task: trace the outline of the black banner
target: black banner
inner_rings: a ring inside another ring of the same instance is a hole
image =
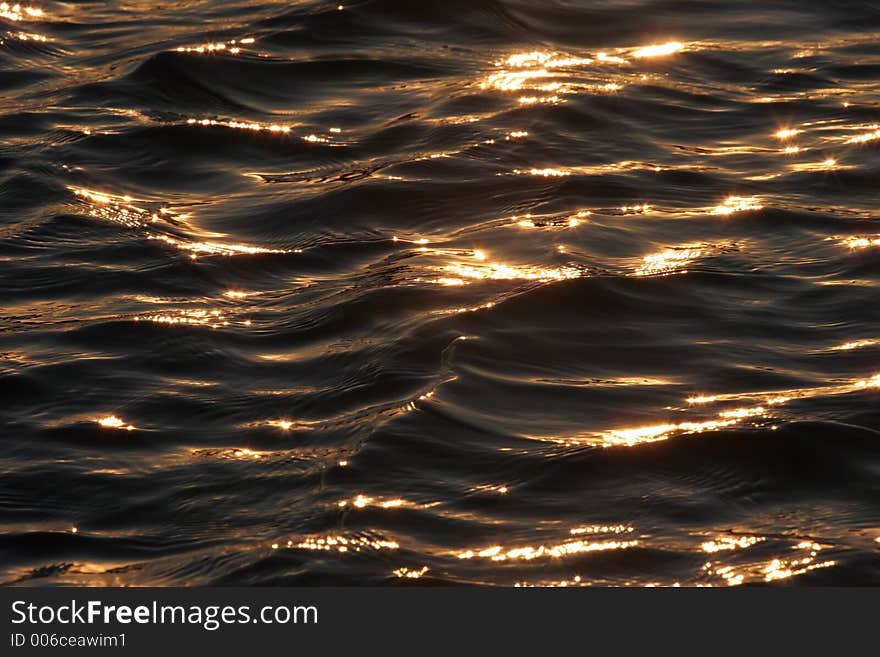
[[[212,655],[240,654],[244,651],[290,654],[305,650],[319,650],[332,656],[354,650],[399,654],[452,650],[465,654],[486,650],[519,654],[538,651],[611,649],[626,651],[688,648],[713,652],[733,648],[761,653],[778,648],[791,655],[795,649],[840,651],[869,646],[875,641],[877,589],[750,589],[728,590],[684,589],[534,589],[414,588],[373,589],[279,588],[1,589],[4,655],[110,649],[114,654],[155,655],[158,649],[177,654],[190,650],[211,651]]]

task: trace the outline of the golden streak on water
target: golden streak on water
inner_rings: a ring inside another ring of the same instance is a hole
[[[131,197],[119,197],[90,190],[83,188],[73,190],[76,194],[93,201],[103,204],[109,203],[115,199],[124,199],[130,201]]]
[[[494,493],[502,495],[506,495],[510,489],[505,485],[481,484],[482,485],[477,485],[469,489],[469,491],[476,492],[481,492]]]
[[[541,104],[556,104],[562,101],[558,96],[554,95],[554,96],[543,97],[531,96],[523,96],[518,99],[519,103],[524,105]]]
[[[517,169],[513,170],[515,174],[525,174],[542,177],[565,177],[571,175],[570,172],[562,169],[552,168],[545,168],[541,169],[533,168],[527,171]]]
[[[758,406],[753,408],[741,408],[719,413],[719,417],[724,418],[741,419],[750,417],[761,416],[765,414],[765,408],[762,406]]]
[[[88,201],[88,215],[94,218],[121,224],[129,228],[146,228],[163,220],[174,220],[179,223],[188,219],[188,215],[181,214],[174,210],[167,207],[161,207],[154,211],[133,204],[136,199],[128,195],[120,195],[83,188],[69,187],[76,195]],[[160,239],[176,245],[185,243],[174,238],[156,234],[152,235],[148,234],[147,239]]]
[[[595,525],[572,528],[569,533],[572,535],[595,534],[615,534],[632,533],[635,528],[629,525],[619,524],[617,525]]]
[[[667,249],[662,252],[645,256],[643,264],[635,270],[634,275],[639,276],[647,276],[676,273],[686,273],[687,270],[683,268],[701,256],[704,252],[698,248],[683,248],[679,249]]]
[[[604,52],[598,52],[597,55],[597,59],[602,62],[609,63],[621,64],[625,64],[628,62],[626,60],[620,57],[608,54]]]
[[[803,556],[787,557],[781,556],[766,562],[742,566],[738,565],[723,565],[719,562],[710,561],[705,563],[702,569],[706,574],[719,577],[727,586],[737,586],[746,582],[757,581],[770,582],[786,579],[805,574],[818,569],[832,567],[838,563],[834,560],[818,561],[819,554],[825,547],[813,541],[805,540],[792,546],[792,550],[800,552]],[[756,538],[761,539],[755,542],[763,542],[763,537],[747,537],[747,541],[741,545],[737,543],[734,547],[747,548],[754,544],[750,541]]]
[[[502,91],[510,91],[521,90],[528,81],[538,78],[544,78],[549,77],[550,73],[545,69],[539,69],[535,70],[513,71],[506,71],[490,75],[482,85],[482,89],[496,89]]]
[[[33,33],[29,33],[19,32],[13,36],[19,40],[24,41],[46,42],[48,41],[47,37],[39,34]]]
[[[849,237],[844,243],[849,249],[859,249],[880,246],[880,237]]]
[[[831,348],[830,351],[846,351],[873,346],[880,344],[880,340],[872,339],[864,339],[862,340],[852,341]],[[880,240],[878,240],[878,245],[880,245]]]
[[[880,140],[880,126],[872,126],[872,131],[855,136],[845,141],[846,144],[861,144],[870,142]]]
[[[781,406],[792,400],[848,394],[874,388],[880,388],[880,373],[866,379],[859,379],[836,385],[768,392],[740,393],[694,396],[687,399],[687,403],[693,405],[704,405],[718,402],[741,401],[747,400],[762,402],[758,405],[719,412],[718,419],[705,422],[688,422],[677,424],[666,424],[623,430],[612,431],[605,434],[605,441],[613,445],[634,445],[666,439],[677,433],[700,433],[732,426],[747,418],[763,416],[767,416],[769,412],[766,406]],[[878,341],[869,340],[863,342],[847,343],[831,350],[851,349],[878,343]]]
[[[833,158],[828,158],[820,162],[806,163],[799,163],[790,165],[790,169],[801,172],[815,172],[835,170],[851,168],[847,166],[839,164],[837,160]]]
[[[578,554],[598,551],[619,550],[626,549],[639,545],[639,540],[607,540],[601,541],[569,540],[553,545],[526,546],[509,549],[499,545],[489,547],[479,550],[468,550],[457,554],[458,559],[466,560],[478,558],[498,562],[513,560],[520,560],[529,561],[542,558],[556,559]]]
[[[241,45],[249,45],[255,42],[254,37],[248,37],[238,40],[232,40],[224,42],[212,42],[188,46],[178,46],[175,50],[181,53],[213,54],[222,53],[236,55],[241,52]]]
[[[625,446],[630,447],[642,444],[661,441],[667,439],[676,433],[702,433],[708,431],[715,431],[719,429],[735,425],[739,420],[733,419],[713,420],[702,422],[690,422],[663,424],[626,429],[612,430],[603,435],[607,446]]]
[[[101,418],[95,420],[100,426],[104,428],[131,431],[135,430],[134,426],[125,422],[121,419],[114,415],[112,415]]]
[[[764,536],[743,536],[735,538],[724,537],[714,540],[705,542],[701,544],[701,548],[704,552],[713,553],[730,550],[744,549],[766,540]]]
[[[734,196],[729,196],[722,203],[711,210],[711,214],[716,215],[729,215],[738,212],[759,210],[763,208],[761,201],[758,197],[752,196],[748,197]]]
[[[402,567],[394,570],[392,573],[395,577],[414,579],[420,578],[426,574],[429,570],[429,566],[424,566],[417,570],[413,570],[406,567]]]
[[[624,214],[644,214],[650,210],[652,206],[646,203],[629,206],[625,205],[620,207],[619,210]]]
[[[229,326],[231,323],[223,311],[219,309],[180,309],[151,314],[134,316],[134,321],[146,321],[163,324],[173,325],[206,326],[216,329]],[[239,323],[244,326],[250,326],[251,322],[246,320]]]
[[[798,129],[787,128],[785,129],[781,129],[776,132],[774,136],[778,139],[782,140],[786,140],[796,135],[801,133],[802,131]]]
[[[559,581],[543,581],[539,583],[532,583],[525,581],[521,581],[514,583],[514,588],[531,588],[535,587],[548,588],[561,588],[585,586],[589,586],[590,582],[585,582],[580,575],[575,575],[573,578]]]
[[[231,456],[235,458],[242,459],[258,459],[263,458],[264,454],[247,448],[237,448],[231,452]]]
[[[6,2],[0,3],[0,17],[16,22],[32,19],[39,19],[43,17],[44,13],[41,8],[30,6],[23,6],[17,3],[12,5]]]
[[[490,74],[479,84],[483,90],[492,89],[506,93],[527,90],[532,93],[520,95],[517,102],[522,105],[545,104],[557,104],[561,102],[564,95],[587,91],[595,93],[611,93],[620,89],[621,85],[616,82],[589,82],[577,77],[576,69],[593,64],[594,60],[588,57],[574,56],[547,51],[529,51],[513,54],[494,63],[500,70]],[[600,53],[599,60],[608,62],[618,58],[621,64],[626,62],[622,59]]]
[[[397,550],[400,546],[396,541],[379,539],[358,536],[326,535],[328,536],[308,537],[296,543],[288,541],[285,547],[318,551],[334,551],[339,553],[360,552],[365,549],[380,550]]]
[[[856,379],[845,383],[832,385],[765,392],[737,393],[722,394],[700,397],[692,397],[687,401],[695,403],[706,403],[749,400],[761,400],[765,403],[772,405],[784,403],[793,399],[798,399],[847,394],[867,388],[880,387],[880,373],[866,379]]]
[[[360,494],[354,498],[341,500],[336,505],[341,508],[346,507],[352,507],[360,509],[372,506],[384,509],[391,509],[405,507],[411,507],[415,505],[408,501],[400,498],[396,498],[380,500]]]
[[[684,50],[685,46],[679,42],[669,42],[664,44],[654,45],[641,48],[635,51],[632,56],[636,58],[645,58],[667,56]]]
[[[582,66],[591,64],[592,60],[588,58],[564,56],[559,57],[557,52],[537,51],[517,53],[511,55],[505,60],[496,62],[496,66],[506,66],[512,68],[527,68],[537,66],[545,68],[556,68]]]
[[[460,264],[448,265],[443,269],[454,276],[437,279],[438,283],[446,285],[460,285],[469,280],[505,280],[554,281],[578,278],[582,275],[579,270],[569,267],[552,268],[524,265],[509,265],[501,263],[488,263],[481,265],[468,265]]]
[[[181,250],[192,252],[190,257],[194,259],[201,255],[219,255],[226,256],[289,253],[285,250],[251,246],[253,245],[214,242],[190,242],[164,235],[150,235],[148,239],[161,241]]]
[[[264,124],[253,122],[231,120],[227,121],[204,118],[200,119],[196,118],[189,118],[186,123],[190,125],[211,126],[218,126],[236,129],[253,131],[258,132],[264,131],[288,134],[292,129],[290,126],[277,124]]]

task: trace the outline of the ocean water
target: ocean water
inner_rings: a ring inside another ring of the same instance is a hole
[[[0,6],[0,580],[18,585],[401,585],[604,586],[855,585],[880,583],[880,203],[880,5],[875,2],[668,0],[384,0],[272,2],[271,1],[55,2]]]

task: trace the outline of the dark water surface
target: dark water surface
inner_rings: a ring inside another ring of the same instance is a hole
[[[880,206],[880,5],[871,2],[670,0],[639,1],[403,0],[237,2],[57,2],[0,9],[0,414],[0,580],[6,583],[116,585],[465,583],[503,585],[880,584]]]

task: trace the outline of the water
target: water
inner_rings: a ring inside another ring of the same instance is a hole
[[[880,584],[880,347],[878,181],[880,170],[880,6],[867,2],[687,1],[367,0],[347,3],[226,1],[2,4],[0,42],[0,393],[3,399],[0,450],[0,582],[36,585],[375,584],[595,585]]]

